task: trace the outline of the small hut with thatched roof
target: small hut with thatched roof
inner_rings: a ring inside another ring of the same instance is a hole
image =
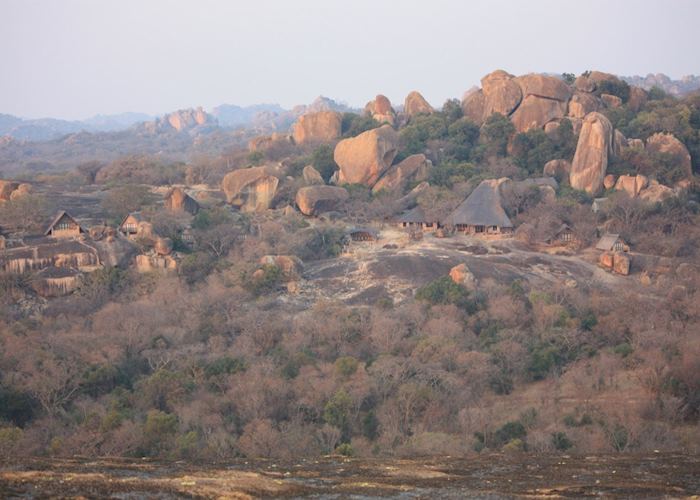
[[[403,212],[395,218],[395,222],[402,228],[411,230],[418,229],[425,231],[431,231],[437,229],[439,225],[437,221],[428,220],[423,209],[419,205],[411,209]]]
[[[473,234],[495,234],[512,233],[513,225],[506,213],[501,203],[501,198],[499,190],[499,184],[497,180],[484,180],[477,187],[443,222],[442,224],[458,231]]]
[[[85,232],[78,222],[69,214],[65,211],[60,211],[51,222],[44,233],[45,236],[49,236],[55,238],[72,238],[79,237],[81,233]]]

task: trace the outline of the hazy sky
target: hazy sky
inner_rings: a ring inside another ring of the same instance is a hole
[[[49,116],[79,120],[98,113],[137,111],[155,114],[200,105],[209,108],[222,103],[247,104],[275,101],[286,107],[311,101],[320,94],[360,107],[379,92],[400,103],[409,91],[417,89],[434,105],[439,106],[449,97],[458,97],[487,73],[500,67],[518,75],[527,72],[580,72],[593,68],[625,75],[663,72],[675,78],[700,71],[700,0],[491,0],[487,1],[409,0],[218,0],[0,0],[0,112],[32,118]]]

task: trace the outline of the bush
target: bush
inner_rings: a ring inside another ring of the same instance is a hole
[[[565,451],[573,447],[573,443],[569,440],[566,434],[562,432],[557,432],[552,434],[552,444],[556,450],[561,451]]]
[[[475,312],[476,306],[474,302],[469,299],[469,291],[462,285],[457,284],[449,277],[442,277],[418,289],[416,293],[416,299],[425,301],[433,305],[443,305],[452,304],[464,309],[471,313]]]
[[[354,453],[352,446],[348,443],[341,443],[335,450],[336,453],[345,456],[352,456]]]
[[[360,115],[348,112],[343,114],[342,120],[341,131],[344,138],[354,137],[368,130],[376,128],[380,126],[379,122],[369,115]]]
[[[526,437],[527,432],[523,424],[518,421],[512,421],[506,423],[495,432],[493,437],[495,442],[495,447],[500,447],[516,439],[522,439]]]
[[[324,144],[316,148],[313,152],[311,158],[311,162],[313,166],[320,174],[326,183],[328,183],[330,179],[336,171],[339,168],[334,159],[334,150],[330,145]]]
[[[265,264],[251,276],[244,277],[244,287],[255,296],[258,296],[275,291],[281,284],[284,276],[282,271],[278,266],[270,264]]]

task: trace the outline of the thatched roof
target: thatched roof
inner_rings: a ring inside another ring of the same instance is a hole
[[[426,222],[425,211],[419,206],[417,206],[412,209],[403,212],[396,217],[395,221],[401,223],[421,223]]]
[[[596,250],[608,251],[612,250],[615,244],[620,238],[619,234],[608,233],[602,236],[596,245]]]
[[[122,227],[128,218],[133,217],[136,222],[138,223],[144,221],[144,219],[140,212],[133,212],[128,214],[123,218],[123,219],[119,225],[120,229]]]
[[[64,216],[68,218],[79,227],[79,232],[84,232],[84,230],[77,221],[77,220],[65,211],[64,210],[59,212],[51,222],[45,231],[44,235],[49,235],[56,225]]]
[[[444,224],[453,226],[460,225],[476,225],[504,227],[509,228],[513,226],[501,204],[501,199],[497,181],[486,180],[481,182],[465,201],[461,204],[445,219]]]

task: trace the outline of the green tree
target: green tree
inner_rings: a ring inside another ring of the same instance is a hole
[[[489,157],[503,157],[507,155],[508,142],[510,138],[515,132],[515,127],[509,119],[503,115],[498,113],[493,113],[485,122],[481,129],[482,140],[486,147],[486,152]]]
[[[334,159],[334,150],[330,145],[324,144],[316,148],[312,153],[311,162],[313,166],[321,175],[325,182],[328,182],[335,172],[339,168]]]

